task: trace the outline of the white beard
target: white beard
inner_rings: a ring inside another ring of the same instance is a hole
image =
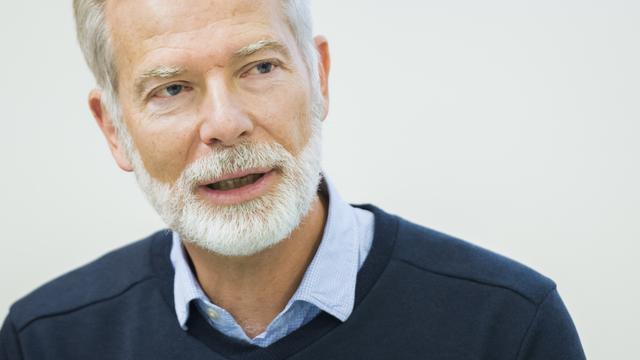
[[[129,155],[139,184],[153,206],[169,227],[180,235],[183,241],[188,241],[210,251],[226,256],[249,256],[271,247],[289,236],[300,224],[309,211],[316,196],[320,180],[321,162],[321,120],[311,117],[311,135],[303,150],[295,158],[279,144],[241,143],[230,148],[216,149],[209,155],[194,162],[185,169],[172,187],[153,178],[145,169],[139,153],[133,148]],[[260,197],[239,204],[214,206],[199,199],[194,194],[197,184],[234,172],[250,168],[274,168],[280,175],[280,182],[274,190]]]

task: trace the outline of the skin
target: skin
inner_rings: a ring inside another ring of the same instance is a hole
[[[111,29],[118,77],[118,93],[124,121],[147,170],[153,178],[172,185],[187,166],[202,156],[221,148],[233,146],[241,141],[278,143],[295,156],[304,148],[310,135],[310,78],[297,44],[280,8],[280,0],[189,0],[183,1],[161,0],[107,1],[106,20]],[[251,338],[259,335],[284,307],[297,288],[322,236],[327,212],[326,200],[316,196],[310,211],[293,233],[277,245],[253,256],[243,257],[224,257],[185,242],[185,247],[194,265],[196,276],[203,289],[212,301],[230,312]],[[125,171],[132,171],[132,166],[117,138],[112,120],[105,110],[100,89],[90,92],[89,106],[108,143],[116,163]],[[319,56],[320,83],[325,105],[324,120],[328,107],[328,77],[330,62],[327,40],[316,36],[315,43]],[[185,71],[171,79],[151,79],[141,93],[136,84],[145,72],[158,66],[179,67]],[[241,59],[233,56],[239,49],[261,40],[272,40],[281,44],[284,50],[267,49]],[[262,73],[257,65],[267,61],[275,65],[268,73]],[[167,86],[181,84],[181,92],[172,97],[167,90]]]

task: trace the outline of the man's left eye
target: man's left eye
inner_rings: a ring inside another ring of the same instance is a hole
[[[269,62],[264,62],[257,65],[256,66],[256,70],[261,74],[263,74],[271,72],[273,70],[274,64]]]
[[[262,75],[271,73],[275,69],[276,69],[278,65],[273,62],[269,61],[265,61],[257,64],[251,67],[243,76],[254,75]]]

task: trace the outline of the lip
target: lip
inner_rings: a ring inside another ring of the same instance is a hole
[[[261,196],[267,193],[272,186],[276,179],[276,170],[267,168],[268,169],[250,169],[228,174],[214,180],[199,185],[197,189],[197,194],[208,201],[216,205],[231,205],[241,203]],[[263,174],[263,176],[254,183],[236,189],[228,190],[217,190],[211,189],[206,185],[221,181],[246,176],[252,174]]]
[[[265,174],[274,170],[271,168],[253,168],[251,169],[247,169],[227,174],[213,180],[200,183],[199,186],[204,186],[218,182],[231,179],[238,178],[253,174]]]

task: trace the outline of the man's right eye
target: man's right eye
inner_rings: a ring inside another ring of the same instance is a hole
[[[174,97],[185,91],[191,90],[189,89],[191,88],[187,86],[182,84],[171,84],[160,89],[155,95],[156,97],[165,98]]]

